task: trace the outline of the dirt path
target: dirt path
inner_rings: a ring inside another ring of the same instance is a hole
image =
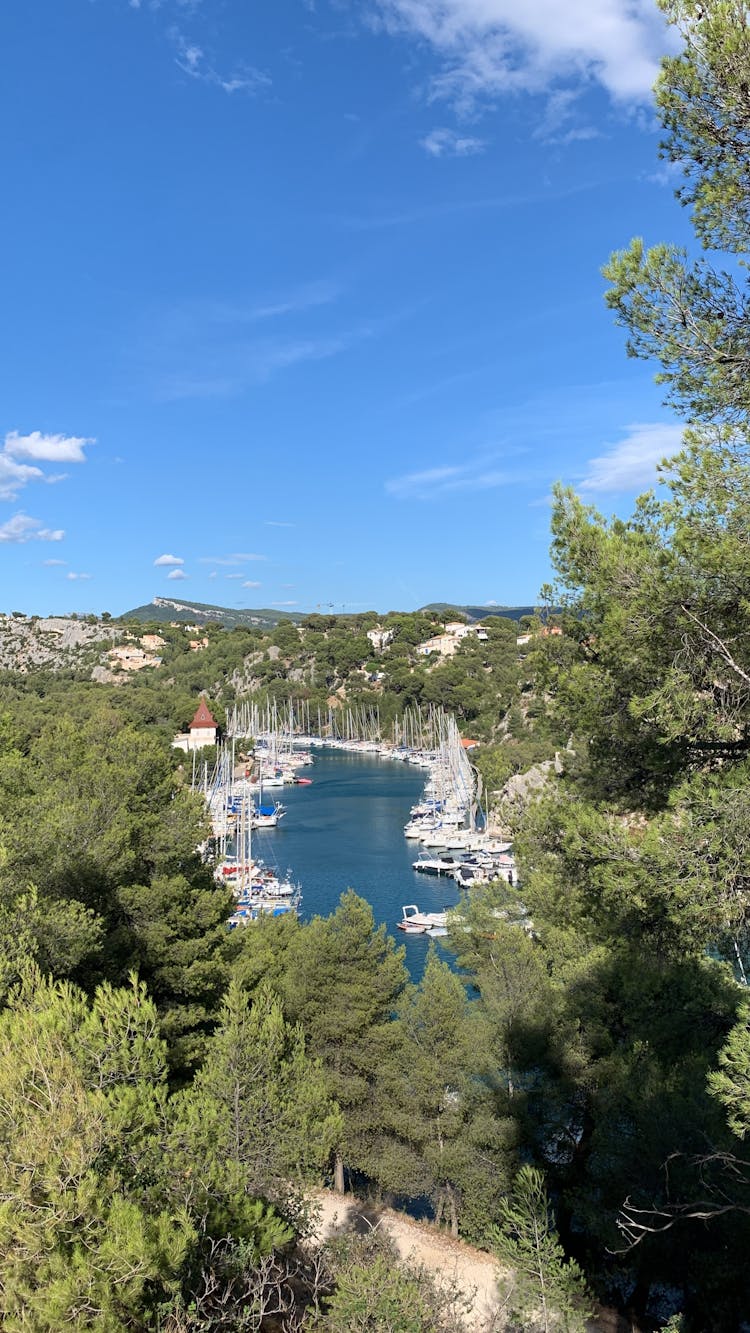
[[[321,1190],[315,1192],[314,1197],[321,1210],[318,1238],[322,1241],[340,1232],[363,1231],[376,1226],[387,1231],[394,1242],[401,1258],[424,1267],[443,1282],[456,1285],[471,1303],[471,1312],[467,1320],[467,1333],[481,1333],[489,1329],[500,1331],[498,1280],[504,1270],[493,1257],[401,1214],[362,1203],[351,1196]]]

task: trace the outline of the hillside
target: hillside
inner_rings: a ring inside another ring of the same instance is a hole
[[[80,620],[69,617],[25,617],[17,613],[10,616],[0,615],[0,670],[27,673],[39,670],[73,670],[86,672],[99,662],[102,655],[119,637],[112,624],[94,620]]]
[[[304,617],[302,612],[294,614],[276,609],[235,609],[183,600],[155,597],[153,601],[128,611],[117,619],[121,621],[136,620],[146,623],[157,621],[166,623],[174,621],[186,623],[205,624],[211,622],[220,623],[231,629],[240,626],[271,628],[284,621],[296,623]]]
[[[151,602],[132,609],[118,617],[119,621],[136,620],[146,623],[178,621],[186,623],[204,624],[212,621],[233,628],[240,626],[271,628],[282,622],[298,624],[310,613],[304,611],[289,612],[273,608],[245,609],[231,608],[191,601],[156,596]],[[474,622],[490,616],[504,617],[515,621],[534,612],[534,606],[464,605],[436,602],[421,608],[422,613],[444,616],[454,614]],[[346,614],[338,614],[337,620],[347,620]]]
[[[462,605],[439,602],[425,605],[421,610],[426,613],[436,613],[442,616],[451,613],[457,613],[472,622],[484,619],[491,616],[502,617],[516,621],[520,620],[522,616],[533,615],[535,611],[535,607],[531,605],[521,606],[510,606],[494,604],[479,605],[471,604]]]

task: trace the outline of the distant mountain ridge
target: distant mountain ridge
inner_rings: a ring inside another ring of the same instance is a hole
[[[309,611],[289,612],[273,608],[247,609],[231,608],[174,598],[155,597],[151,602],[135,608],[118,617],[119,621],[127,620],[193,623],[200,625],[212,622],[220,623],[230,628],[245,626],[272,628],[283,621],[297,624],[309,615]],[[432,612],[442,616],[461,615],[473,622],[491,616],[501,616],[517,621],[523,616],[534,614],[534,606],[464,605],[436,602],[419,609],[425,612]],[[351,619],[350,615],[341,612],[336,619]]]
[[[440,614],[458,613],[464,615],[471,621],[477,621],[492,616],[502,617],[517,621],[523,616],[534,614],[536,609],[534,605],[518,606],[509,606],[493,603],[482,605],[461,605],[438,602],[426,605],[421,610],[427,612],[434,612]]]
[[[202,625],[211,622],[221,623],[229,628],[240,626],[250,626],[264,628],[272,628],[282,621],[297,623],[304,618],[305,612],[291,613],[274,609],[239,609],[163,597],[155,597],[151,602],[135,608],[118,617],[119,621],[129,620],[192,623]]]

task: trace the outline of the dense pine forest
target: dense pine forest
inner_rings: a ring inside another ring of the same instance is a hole
[[[527,626],[493,616],[447,660],[417,650],[445,625],[444,612],[309,618],[271,628],[205,626],[191,649],[183,626],[103,623],[65,668],[33,659],[0,675],[0,1319],[7,1330],[207,1330],[357,1330],[460,1333],[461,1313],[447,1288],[396,1258],[376,1232],[310,1247],[315,1224],[311,1187],[341,1178],[363,1198],[418,1212],[449,1233],[499,1255],[507,1271],[494,1330],[580,1330],[599,1305],[620,1313],[623,1328],[725,1333],[750,1327],[750,1165],[743,1142],[750,1125],[750,528],[747,253],[750,248],[750,36],[745,6],[733,0],[662,0],[682,39],[681,53],[665,60],[656,91],[665,158],[680,171],[679,202],[691,215],[699,253],[634,240],[606,263],[607,301],[626,333],[628,354],[653,360],[672,408],[686,421],[684,445],[628,520],[604,518],[564,487],[554,493],[551,554],[557,578]],[[199,850],[210,834],[205,806],[171,737],[189,722],[202,693],[221,722],[237,702],[302,703],[312,715],[376,710],[385,729],[416,707],[443,706],[479,744],[478,763],[496,820],[513,835],[532,933],[509,924],[520,893],[503,883],[473,891],[447,942],[455,966],[431,951],[419,986],[410,983],[402,952],[349,884],[331,917],[264,919],[228,933],[233,894],[217,885]],[[100,667],[114,634],[141,639],[152,628],[161,636],[160,663],[129,677]],[[547,779],[519,802],[507,780],[540,765]],[[377,652],[367,629],[388,631]]]

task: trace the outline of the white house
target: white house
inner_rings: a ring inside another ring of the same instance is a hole
[[[178,734],[173,741],[173,747],[181,749],[188,752],[216,744],[218,726],[209,709],[204,698],[202,698],[187,732]]]

